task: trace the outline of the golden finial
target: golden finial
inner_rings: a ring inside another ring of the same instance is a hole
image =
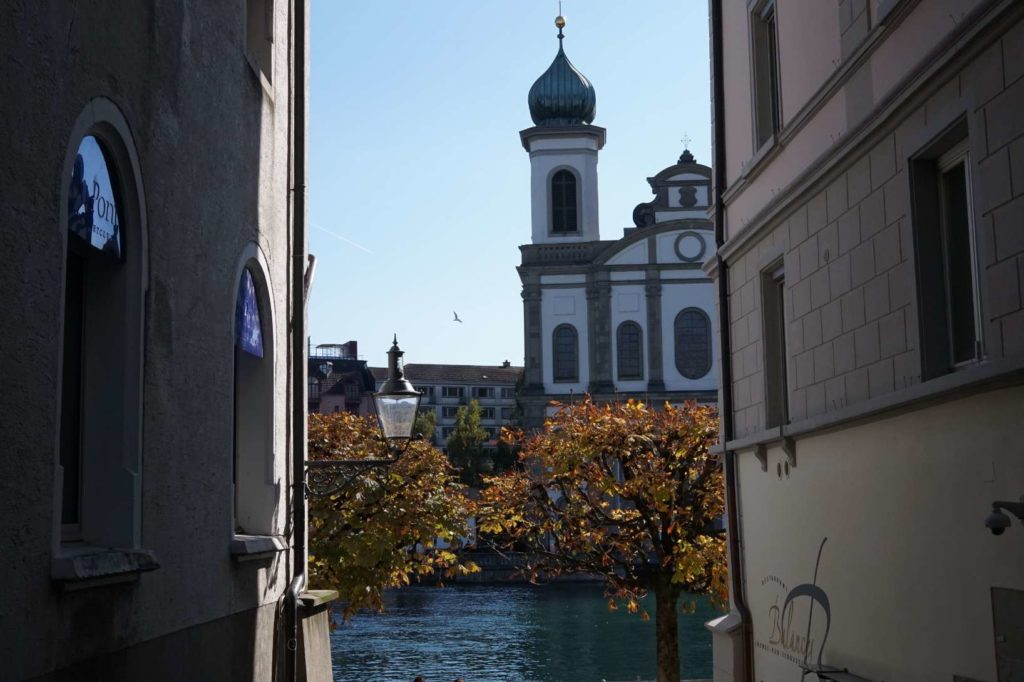
[[[566,24],[565,18],[562,15],[558,15],[555,20],[555,24],[558,29],[563,29]]]

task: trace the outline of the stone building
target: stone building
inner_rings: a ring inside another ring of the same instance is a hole
[[[727,0],[711,2],[715,136],[713,212],[718,256],[704,266],[718,286],[723,457],[726,469],[733,610],[713,623],[716,681],[799,679],[802,667],[822,670],[819,679],[902,680],[1021,680],[1024,643],[1024,524],[1000,509],[986,520],[996,501],[1016,502],[1024,493],[1024,300],[1024,3],[993,0]],[[853,677],[829,676],[828,669],[848,669]]]
[[[365,360],[358,359],[358,345],[356,341],[350,341],[343,344],[320,344],[309,351],[308,368],[308,412],[326,414],[345,412],[365,416],[374,414],[373,395],[376,389],[376,381]]]
[[[111,0],[86,4],[48,1],[4,4],[0,12],[0,126],[5,132],[0,160],[0,223],[7,264],[0,269],[0,309],[6,322],[0,334],[0,527],[4,548],[0,571],[0,677],[11,680],[279,680],[306,677],[301,663],[329,674],[326,631],[298,633],[292,626],[295,601],[286,597],[305,572],[304,517],[292,513],[295,465],[301,473],[305,439],[304,274],[307,259],[304,231],[306,3],[266,0],[202,3]]]
[[[714,401],[718,384],[711,340],[715,332],[713,286],[700,267],[714,255],[711,223],[706,219],[711,171],[685,150],[678,162],[647,179],[656,198],[635,208],[634,225],[616,239],[601,240],[598,219],[598,156],[606,141],[606,129],[594,125],[596,98],[594,87],[570,62],[562,47],[564,21],[559,17],[559,49],[553,62],[530,89],[528,103],[534,126],[519,133],[531,163],[532,243],[520,247],[523,257],[518,270],[523,285],[525,376],[520,398],[526,426],[540,426],[551,399],[565,401],[588,392],[595,400],[623,400],[632,397],[658,403],[691,399]]]

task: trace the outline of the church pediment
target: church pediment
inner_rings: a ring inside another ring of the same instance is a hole
[[[699,266],[715,251],[712,222],[704,219],[669,220],[646,229],[629,229],[623,239],[607,244],[594,260],[595,265],[622,265],[671,264],[675,263],[687,266]],[[650,251],[652,238],[655,250],[653,257]]]
[[[701,217],[705,215],[710,203],[711,168],[695,162],[694,158],[687,149],[677,163],[663,170],[653,177],[647,178],[656,199],[636,205],[632,216],[635,224],[638,228],[646,228],[666,221]]]

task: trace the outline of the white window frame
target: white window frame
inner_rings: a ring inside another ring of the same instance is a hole
[[[936,162],[939,204],[940,232],[942,240],[943,268],[946,290],[946,307],[948,344],[952,370],[959,371],[976,364],[983,359],[983,350],[982,334],[983,330],[981,306],[977,238],[974,214],[972,179],[968,139],[963,139],[939,157]],[[952,362],[954,355],[954,345],[953,336],[954,326],[952,305],[949,294],[951,287],[948,270],[949,238],[949,228],[947,210],[948,203],[944,184],[942,180],[944,174],[963,163],[967,209],[967,225],[970,256],[975,345],[974,357],[958,362]]]

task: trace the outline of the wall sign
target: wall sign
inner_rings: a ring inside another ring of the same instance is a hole
[[[106,157],[98,140],[92,136],[85,136],[80,144],[73,167],[68,194],[68,229],[70,233],[83,240],[94,248],[119,258],[122,254],[119,211],[111,180]]]
[[[822,656],[831,626],[831,609],[827,593],[817,584],[822,552],[828,538],[823,538],[819,547],[812,582],[799,584],[790,589],[782,579],[774,575],[767,575],[761,581],[762,586],[774,585],[779,591],[776,601],[768,610],[769,635],[767,640],[758,640],[754,643],[758,649],[775,655],[797,665],[822,665]]]
[[[236,344],[240,349],[249,354],[259,358],[263,358],[262,329],[258,302],[252,275],[249,269],[245,268],[242,275],[236,302],[235,320]]]

